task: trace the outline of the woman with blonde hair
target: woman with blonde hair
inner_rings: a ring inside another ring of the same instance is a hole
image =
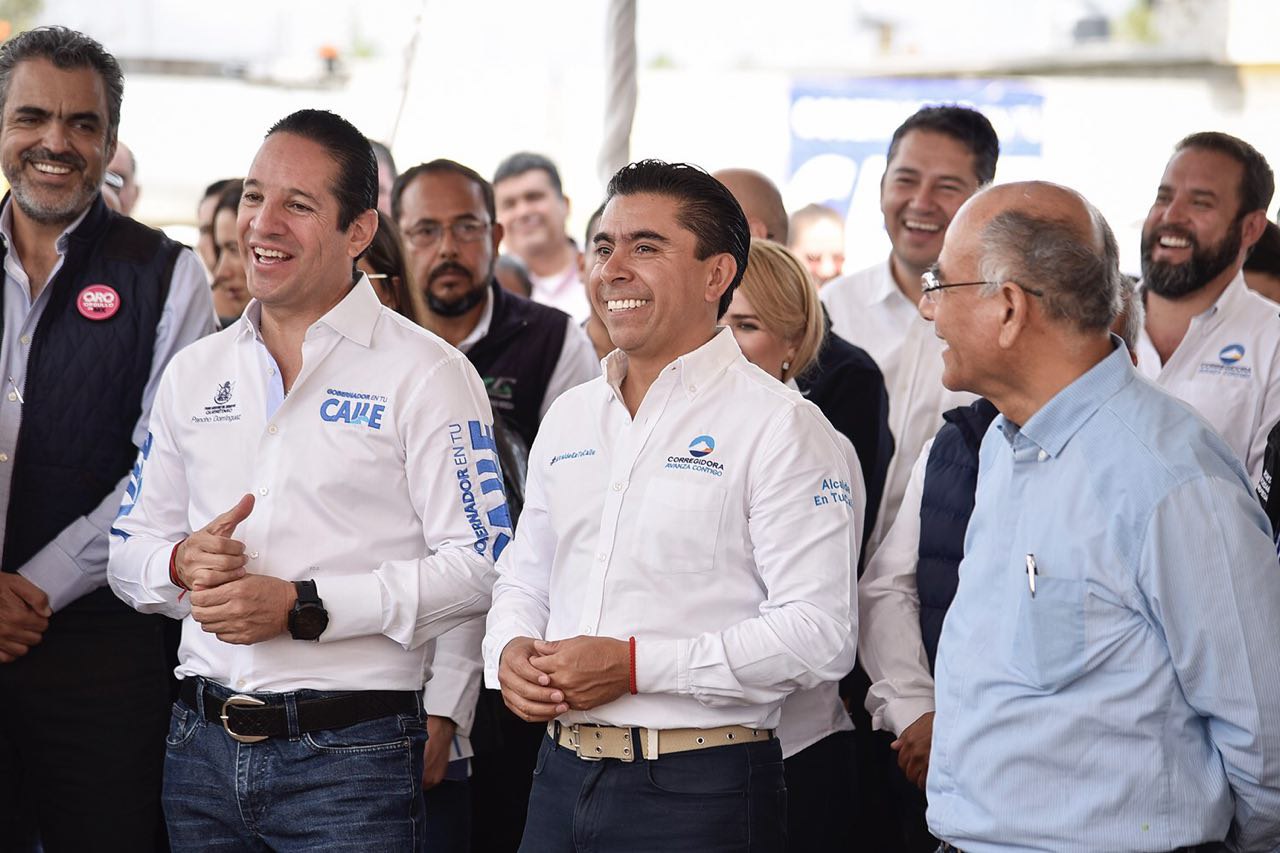
[[[788,791],[788,848],[795,851],[855,849],[850,816],[855,808],[855,754],[852,723],[841,700],[836,681],[792,693],[784,702],[778,734],[783,749],[785,778]],[[825,319],[816,289],[805,267],[785,247],[766,240],[752,240],[746,272],[721,323],[730,327],[746,359],[780,381],[796,389],[796,378],[814,365],[825,338]],[[860,543],[865,499],[860,465],[850,439],[831,427],[831,436],[844,448],[849,467],[848,494],[853,506],[853,517]],[[856,565],[849,565],[850,586],[856,585]]]

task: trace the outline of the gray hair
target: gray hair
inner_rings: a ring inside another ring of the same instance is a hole
[[[983,292],[993,292],[999,283],[1010,281],[1041,292],[1045,312],[1051,319],[1070,323],[1083,332],[1109,328],[1122,309],[1122,289],[1116,240],[1109,226],[1096,209],[1084,201],[1092,221],[1092,240],[1080,234],[1078,229],[1064,219],[1050,218],[1018,210],[1006,211],[995,215],[984,228],[981,237],[983,252],[980,264],[982,278],[990,283]]]
[[[46,59],[59,69],[92,68],[100,75],[106,91],[108,112],[107,141],[112,144],[116,141],[120,118],[124,84],[122,71],[115,58],[97,41],[79,32],[61,26],[50,26],[24,31],[0,46],[0,116],[6,104],[13,70],[21,62],[34,59]]]
[[[1123,324],[1120,334],[1130,352],[1136,352],[1139,338],[1145,324],[1145,306],[1141,290],[1136,286],[1137,282],[1133,277],[1122,274],[1121,279],[1122,302],[1123,306],[1121,316]]]

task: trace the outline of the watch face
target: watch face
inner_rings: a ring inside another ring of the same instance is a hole
[[[314,605],[304,605],[295,611],[293,615],[293,636],[297,639],[313,640],[318,638],[328,624],[328,614],[322,607]]]

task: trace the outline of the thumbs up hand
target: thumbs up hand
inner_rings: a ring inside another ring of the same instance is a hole
[[[237,526],[249,516],[254,506],[253,494],[245,494],[235,506],[213,519],[207,526],[191,535],[179,545],[175,553],[174,570],[181,583],[192,590],[209,589],[245,576],[244,542],[232,538]]]

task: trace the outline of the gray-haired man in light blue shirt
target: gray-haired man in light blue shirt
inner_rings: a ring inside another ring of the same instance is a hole
[[[955,218],[920,307],[946,344],[944,384],[984,395],[1000,410],[982,445],[976,506],[969,525],[958,591],[943,628],[936,668],[936,717],[928,782],[930,829],[963,851],[1081,851],[1274,850],[1280,845],[1280,647],[1272,623],[1280,608],[1280,573],[1268,525],[1236,456],[1198,414],[1137,376],[1124,347],[1107,333],[1120,301],[1115,240],[1102,217],[1078,193],[1050,184],[1012,184],[976,195]]]

